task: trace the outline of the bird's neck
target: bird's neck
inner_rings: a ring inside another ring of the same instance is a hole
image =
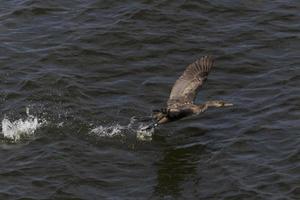
[[[198,114],[203,112],[208,108],[208,104],[207,106],[205,102],[204,104],[196,105],[195,106],[193,109],[193,112],[196,114]]]
[[[197,105],[196,109],[195,110],[196,113],[200,113],[205,111],[210,107],[216,107],[215,101],[208,101],[203,104]]]
[[[217,107],[216,103],[217,102],[213,100],[211,101],[206,101],[204,105],[206,105],[208,107]]]

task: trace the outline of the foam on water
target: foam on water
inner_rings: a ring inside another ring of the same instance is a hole
[[[30,136],[34,134],[36,130],[42,126],[45,122],[44,120],[39,120],[38,117],[29,114],[29,110],[30,109],[26,108],[27,118],[23,119],[19,119],[14,121],[10,121],[6,116],[2,121],[2,133],[4,137],[4,138],[12,140],[15,142],[19,140],[23,137]]]
[[[122,126],[118,124],[110,126],[108,126],[104,127],[106,126],[101,126],[101,125],[91,130],[90,133],[95,134],[101,136],[114,137],[112,136],[122,135],[121,132],[121,130],[125,129],[127,127]]]

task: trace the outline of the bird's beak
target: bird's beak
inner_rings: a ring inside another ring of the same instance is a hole
[[[232,106],[234,105],[231,103],[225,103],[224,105],[225,107]]]

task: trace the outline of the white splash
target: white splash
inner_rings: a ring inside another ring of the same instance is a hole
[[[126,133],[131,132],[135,132],[138,140],[147,141],[151,141],[152,139],[152,135],[154,132],[154,128],[152,129],[145,130],[145,126],[146,127],[149,125],[141,124],[139,121],[138,123],[135,117],[132,117],[129,124],[124,126],[117,124],[109,126],[103,126],[101,125],[95,128],[90,131],[91,134],[95,134],[98,136],[105,137],[124,136],[125,136]]]
[[[116,124],[116,125],[104,127],[105,126],[99,126],[91,130],[90,133],[99,135],[100,136],[106,136],[111,137],[115,136],[120,135],[122,129],[124,129],[124,127],[119,125],[120,124]]]
[[[148,129],[144,129],[148,126],[140,125],[137,131],[137,139],[143,141],[150,141],[152,140],[152,136],[154,132],[154,128]]]
[[[19,119],[15,121],[10,121],[8,118],[4,117],[4,119],[2,121],[2,134],[3,134],[5,138],[10,139],[16,142],[16,141],[20,140],[22,136],[29,136],[33,135],[36,130],[37,129],[41,127],[45,122],[46,121],[39,121],[39,119],[38,118],[34,116],[29,114],[29,110],[30,109],[26,108],[27,118],[23,120],[24,119]]]

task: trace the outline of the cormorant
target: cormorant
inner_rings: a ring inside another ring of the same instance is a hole
[[[194,101],[199,90],[206,80],[208,75],[211,70],[213,66],[214,61],[211,56],[204,56],[188,66],[181,76],[177,80],[174,85],[171,91],[170,96],[167,102],[167,107],[159,110],[153,110],[152,118],[156,122],[145,129],[149,129],[158,125],[177,120],[192,115],[196,115],[203,112],[210,107],[222,107],[231,106],[234,104],[219,100],[208,101],[202,104],[194,104]]]

